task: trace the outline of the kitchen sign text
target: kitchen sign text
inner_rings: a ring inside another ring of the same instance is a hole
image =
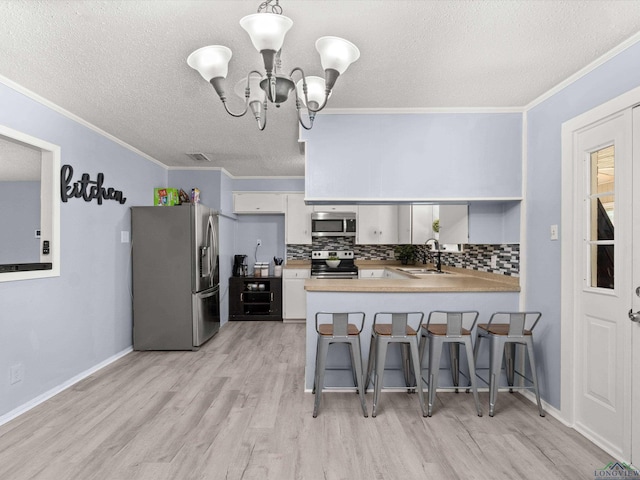
[[[83,198],[87,203],[96,198],[97,203],[101,205],[103,200],[114,200],[123,205],[126,201],[126,197],[123,196],[123,192],[112,188],[107,188],[103,187],[104,177],[104,173],[98,173],[97,180],[93,181],[87,172],[82,175],[80,180],[72,183],[73,169],[70,165],[63,165],[61,169],[61,174],[60,178],[61,184],[61,200],[66,203],[69,198]]]

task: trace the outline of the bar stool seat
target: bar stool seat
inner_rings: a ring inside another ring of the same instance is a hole
[[[490,318],[488,323],[479,324],[476,333],[476,343],[474,349],[474,358],[477,364],[480,342],[484,338],[490,340],[489,381],[478,375],[481,380],[489,385],[490,396],[489,409],[489,416],[494,416],[497,394],[500,389],[499,380],[504,355],[507,381],[509,391],[528,389],[534,389],[540,417],[545,416],[540,399],[533,342],[533,331],[541,316],[541,312],[495,312]],[[515,370],[515,353],[517,345],[525,345],[532,379],[527,378],[524,373]],[[516,374],[531,385],[523,385],[517,386],[513,383]]]
[[[329,345],[339,343],[348,344],[351,358],[351,368],[356,389],[360,399],[364,416],[368,417],[365,399],[366,385],[363,381],[363,370],[360,340],[360,334],[364,325],[365,312],[317,312],[315,316],[315,325],[317,333],[316,368],[315,370],[313,392],[315,396],[313,417],[316,418],[319,410],[322,393],[324,386],[325,368]],[[331,323],[318,323],[323,318],[330,319]],[[350,318],[359,324],[350,323]]]
[[[374,320],[371,331],[372,335],[365,386],[369,384],[370,378],[373,382],[374,394],[372,417],[376,417],[380,391],[383,387],[383,380],[385,368],[386,356],[389,344],[394,343],[400,344],[402,348],[404,377],[406,385],[409,391],[414,391],[415,383],[406,367],[407,359],[406,349],[408,345],[410,352],[410,361],[414,372],[419,370],[419,357],[417,333],[421,326],[424,316],[423,312],[379,312],[374,315]],[[417,392],[423,416],[427,416],[424,402],[422,386],[422,379],[418,376]],[[416,327],[409,326],[410,319],[415,321]],[[379,322],[386,319],[385,323]]]
[[[426,324],[422,325],[419,351],[421,367],[427,342],[429,346],[428,387],[428,416],[432,415],[436,395],[442,349],[445,343],[448,344],[451,363],[451,375],[456,394],[458,390],[460,369],[459,364],[459,345],[465,345],[469,374],[468,378],[473,393],[478,416],[482,416],[482,412],[477,391],[474,355],[471,333],[476,323],[479,313],[475,311],[431,311]],[[468,328],[464,327],[465,322]]]

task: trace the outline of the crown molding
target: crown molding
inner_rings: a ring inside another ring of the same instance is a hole
[[[0,74],[0,83],[1,83],[26,96],[31,99],[36,101],[70,119],[95,132],[103,136],[138,155],[165,169],[168,167],[156,159],[123,141],[76,115],[64,109],[58,105],[46,99],[5,77]]]
[[[528,111],[537,106],[570,85],[579,80],[622,52],[640,41],[640,31],[610,50],[597,59],[592,62],[535,99],[524,107],[524,111]]]

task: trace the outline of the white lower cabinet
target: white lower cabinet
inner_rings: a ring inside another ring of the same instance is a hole
[[[394,270],[385,269],[384,272],[384,278],[393,279],[406,279],[409,278],[405,275],[401,273],[393,271]]]
[[[385,270],[380,268],[381,269],[364,269],[360,268],[358,272],[358,278],[362,279],[371,278],[383,278]]]
[[[306,279],[310,278],[310,268],[283,268],[283,321],[302,320],[306,320],[306,293],[304,289],[304,284]]]

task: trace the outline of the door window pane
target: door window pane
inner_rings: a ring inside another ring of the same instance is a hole
[[[590,286],[610,289],[614,288],[614,245],[615,191],[615,147],[612,145],[591,153],[590,158],[589,226],[589,231],[587,243],[589,244]]]

